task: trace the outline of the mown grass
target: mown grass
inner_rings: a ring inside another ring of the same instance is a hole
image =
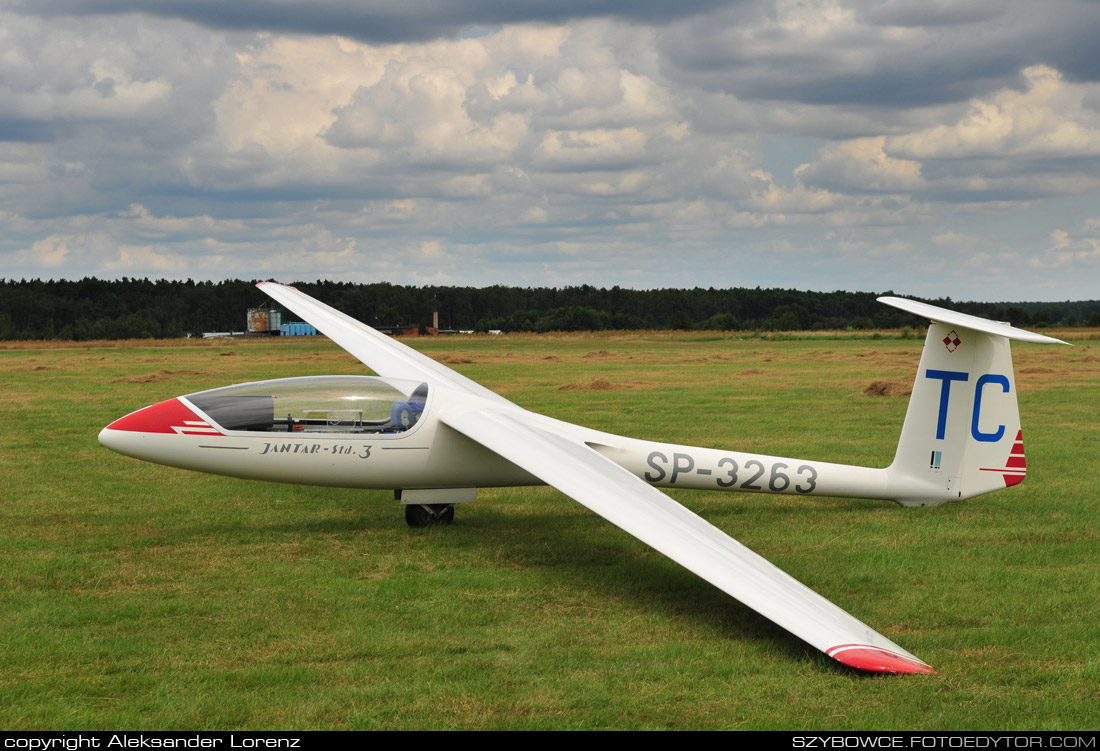
[[[99,447],[98,430],[122,414],[160,399],[232,382],[317,373],[363,372],[353,359],[325,340],[136,342],[83,345],[7,344],[0,352],[0,472],[7,488],[0,512],[0,728],[32,728],[702,728],[1096,729],[1100,724],[1100,579],[1096,404],[1100,375],[1097,346],[1085,338],[1074,348],[1014,346],[1030,479],[1013,490],[939,508],[905,509],[884,502],[692,492],[674,492],[677,499],[936,667],[935,676],[875,677],[850,672],[558,493],[541,488],[483,490],[450,528],[409,530],[391,494],[239,481],[140,463]],[[649,333],[420,340],[415,346],[527,407],[605,430],[655,439],[881,466],[891,459],[907,398],[863,395],[871,381],[911,382],[922,342],[890,337],[798,337],[777,341],[721,335]]]

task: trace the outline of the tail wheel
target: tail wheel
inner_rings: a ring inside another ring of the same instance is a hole
[[[453,522],[454,514],[454,504],[406,504],[405,509],[405,516],[408,526],[416,528],[444,524],[448,525]]]

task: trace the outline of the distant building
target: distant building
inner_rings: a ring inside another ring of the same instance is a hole
[[[281,313],[276,308],[248,308],[246,320],[248,332],[254,334],[264,334],[279,335],[281,325]]]
[[[290,322],[281,324],[280,331],[282,336],[316,336],[318,332],[316,328],[310,324],[298,322]]]

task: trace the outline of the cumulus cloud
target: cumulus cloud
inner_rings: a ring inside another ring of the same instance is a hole
[[[1083,29],[1096,28],[1096,6],[1069,4],[1055,14],[1012,0],[909,4],[883,0],[752,0],[730,3],[484,3],[417,0],[402,4],[329,0],[303,7],[269,0],[220,3],[43,0],[10,3],[0,16],[0,260],[9,275],[295,276],[453,283],[756,284],[902,287],[869,266],[915,255],[904,279],[928,278],[926,293],[968,296],[919,270],[947,267],[969,252],[977,268],[1016,249],[1075,280],[1097,234],[1081,211],[1100,190],[1100,71]]]
[[[1090,97],[1100,92],[1100,83],[1067,82],[1059,72],[1047,66],[1032,66],[1021,71],[1024,89],[1005,88],[968,103],[968,111],[952,121],[903,133],[842,140],[820,147],[812,161],[799,167],[796,174],[806,184],[846,193],[872,192],[904,194],[940,201],[985,201],[1026,200],[1059,195],[1085,194],[1100,188],[1100,113],[1088,106]]]
[[[1022,70],[1025,91],[1005,89],[988,99],[977,99],[971,102],[970,112],[957,123],[939,125],[913,133],[890,137],[889,142],[890,153],[914,159],[1030,158],[1087,157],[1100,155],[1100,113],[1084,105],[1087,96],[1100,93],[1100,84],[1067,84],[1059,71],[1044,65],[1035,65]]]
[[[887,139],[883,136],[850,140],[825,146],[818,153],[813,161],[799,167],[797,173],[800,179],[807,183],[852,192],[908,193],[920,190],[925,187],[920,162],[908,159],[893,158],[887,155],[884,148]]]
[[[1060,228],[1052,231],[1049,236],[1049,242],[1042,256],[1030,259],[1030,265],[1034,268],[1063,267],[1095,269],[1100,263],[1100,233],[1082,234],[1073,235]]]

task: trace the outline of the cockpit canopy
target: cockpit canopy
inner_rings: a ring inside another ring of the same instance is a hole
[[[428,398],[428,384],[411,381],[362,376],[313,376],[252,382],[200,392],[184,397],[223,429],[266,432],[351,433],[400,433],[412,428],[420,418]]]

